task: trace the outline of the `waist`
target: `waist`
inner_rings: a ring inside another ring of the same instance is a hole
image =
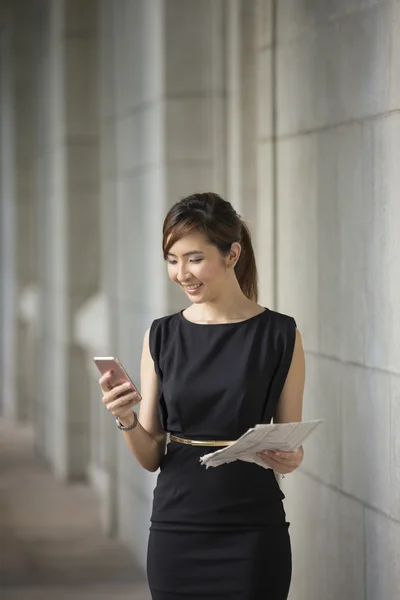
[[[170,440],[179,443],[194,446],[215,447],[231,446],[236,440],[232,441],[224,440],[194,440],[183,438],[170,434]]]

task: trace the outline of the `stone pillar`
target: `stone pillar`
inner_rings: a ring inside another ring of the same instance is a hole
[[[92,0],[84,2],[56,0],[46,7],[42,15],[43,31],[41,66],[44,85],[40,101],[42,134],[40,180],[42,203],[40,217],[42,230],[40,255],[42,307],[40,345],[42,349],[40,371],[42,383],[40,398],[39,417],[44,435],[44,452],[60,477],[78,478],[86,475],[89,451],[89,425],[90,379],[87,373],[85,353],[75,342],[73,329],[75,313],[98,290],[100,266],[99,245],[98,124],[97,54],[97,1]]]
[[[26,300],[33,295],[37,276],[37,228],[35,228],[37,203],[36,190],[37,111],[36,100],[37,67],[36,60],[36,20],[37,2],[25,1],[17,2],[13,7],[14,24],[13,33],[13,54],[15,125],[15,171],[16,225],[17,252],[16,269],[18,281],[17,290],[19,305],[26,304]],[[32,417],[36,375],[34,366],[33,323],[29,323],[20,317],[17,323],[17,360],[19,368],[17,370],[16,411],[17,417],[24,420]]]
[[[271,308],[275,307],[275,258],[276,248],[274,232],[275,220],[273,155],[274,157],[272,100],[273,96],[272,77],[272,2],[265,0],[233,0],[227,3],[226,27],[226,71],[227,87],[226,110],[226,175],[227,197],[249,225],[257,262],[259,278],[259,303]]]
[[[359,3],[355,11],[349,10],[349,3],[314,3],[276,2],[278,11],[277,28],[278,103],[279,309],[296,316],[306,352],[307,371],[304,418],[326,418],[326,425],[305,443],[305,460],[300,470],[284,480],[287,513],[291,526],[294,563],[292,591],[295,600],[333,600],[343,595],[349,598],[397,598],[400,590],[400,572],[396,567],[400,549],[400,450],[398,433],[400,425],[400,319],[399,315],[400,275],[399,199],[400,127],[400,6],[398,2]]]
[[[14,109],[12,43],[11,33],[12,29],[11,9],[8,3],[1,3],[0,8],[0,337],[1,341],[0,364],[0,379],[1,383],[0,404],[2,413],[9,418],[17,418],[17,402],[15,392],[15,382],[16,378],[15,363],[16,339],[15,335],[16,325],[16,276],[15,203],[15,191],[14,126]]]
[[[115,534],[117,527],[117,467],[116,456],[118,439],[114,421],[101,402],[101,393],[98,383],[99,375],[91,360],[94,355],[108,355],[117,354],[119,312],[115,309],[116,283],[121,270],[116,256],[119,245],[117,223],[116,131],[115,107],[117,72],[117,62],[115,58],[115,49],[118,32],[115,26],[116,13],[115,5],[107,0],[101,0],[99,15],[99,89],[100,180],[100,238],[101,242],[99,250],[100,266],[100,293],[90,299],[76,316],[76,336],[87,353],[87,368],[91,381],[91,396],[90,419],[91,426],[89,468],[89,480],[99,497],[101,508],[101,518],[103,529],[111,535]]]
[[[109,298],[110,316],[111,352],[119,356],[134,380],[139,383],[141,350],[144,332],[153,318],[166,312],[166,282],[160,248],[160,236],[162,217],[166,203],[164,154],[165,148],[164,47],[164,3],[159,0],[153,2],[141,1],[114,4],[110,41],[112,46],[114,85],[115,93],[105,108],[109,126],[107,137],[109,151],[114,148],[114,161],[102,166],[108,169],[108,185],[113,194],[114,202],[104,213],[108,215],[111,225],[107,237],[112,249],[106,257],[106,272],[104,280]],[[141,468],[127,449],[121,436],[112,422],[113,430],[110,434],[109,445],[115,453],[110,475],[115,484],[112,502],[116,532],[132,549],[144,566],[152,495],[155,477]],[[111,423],[110,414],[104,417]]]
[[[202,2],[179,0],[166,0],[164,23],[165,47],[165,169],[166,203],[161,219],[167,208],[182,197],[197,191],[213,191],[225,196],[227,190],[226,167],[226,99],[227,89],[225,65],[226,33],[226,4],[219,0],[207,0]],[[168,309],[172,311],[180,309],[187,301],[177,286],[167,283]],[[160,225],[155,231],[153,245],[157,252],[161,241]],[[161,265],[163,271],[165,276],[165,265]]]
[[[183,196],[197,190],[214,190],[224,193],[224,109],[225,96],[223,63],[224,49],[223,1],[172,0],[130,1],[122,3],[102,2],[101,129],[102,151],[102,232],[104,268],[102,284],[109,300],[110,354],[118,355],[135,381],[139,382],[140,359],[144,332],[153,319],[181,307],[185,300],[168,280],[161,250],[162,223],[169,206]],[[117,532],[132,548],[144,565],[154,476],[144,472],[128,452],[118,431],[110,430],[105,465],[111,481],[115,481],[114,498],[103,496],[113,514]],[[110,415],[102,412],[104,420],[110,423]],[[135,520],[130,517],[135,506]],[[176,28],[179,21],[179,36]]]
[[[255,75],[256,85],[256,100],[254,113],[256,117],[256,199],[256,211],[257,221],[254,225],[256,244],[256,253],[259,275],[259,283],[260,303],[278,311],[277,284],[277,240],[276,236],[277,214],[276,191],[277,186],[276,169],[276,146],[275,135],[276,119],[274,98],[276,85],[274,64],[275,58],[274,35],[274,14],[273,5],[278,3],[269,0],[256,0],[255,7],[255,29],[256,53]]]

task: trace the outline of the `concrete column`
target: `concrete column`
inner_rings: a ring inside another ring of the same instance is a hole
[[[115,5],[107,0],[102,0],[100,4],[99,16],[99,93],[100,175],[100,247],[99,251],[100,265],[100,285],[101,293],[90,299],[79,315],[76,324],[77,334],[83,341],[82,345],[86,348],[88,359],[87,364],[91,379],[91,406],[90,410],[91,442],[89,465],[90,482],[98,494],[101,505],[102,526],[107,533],[114,536],[117,529],[117,443],[118,439],[114,421],[101,403],[101,393],[98,383],[99,374],[91,362],[93,355],[118,355],[119,321],[119,313],[115,305],[117,278],[120,271],[117,252],[118,244],[117,214],[116,137],[116,124],[115,113],[117,72],[116,43],[119,33],[115,25],[116,15]]]
[[[276,227],[277,218],[276,201],[275,143],[274,136],[274,109],[273,96],[275,92],[274,88],[273,69],[274,52],[273,43],[273,0],[257,0],[255,8],[256,34],[256,65],[255,69],[256,89],[256,136],[257,140],[256,153],[256,209],[257,221],[254,226],[256,233],[256,254],[259,273],[259,281],[260,303],[273,309],[277,309],[277,271],[276,266],[277,260]]]
[[[340,596],[359,599],[392,598],[399,596],[400,578],[394,557],[399,556],[400,502],[399,404],[400,376],[399,316],[400,272],[397,260],[400,254],[399,149],[400,127],[399,44],[400,6],[398,2],[358,2],[356,11],[341,2],[311,4],[277,1],[278,131],[278,193],[279,309],[296,316],[307,354],[307,377],[304,418],[326,418],[326,426],[305,444],[305,462],[299,472],[285,479],[286,506],[292,532],[294,559],[292,595],[295,600],[332,600]]]
[[[225,116],[227,107],[226,99],[227,83],[225,59],[226,43],[226,3],[219,0],[207,0],[202,2],[179,0],[166,0],[164,25],[165,37],[165,172],[167,207],[184,196],[197,191],[214,191],[225,197],[228,183],[226,169],[227,121]],[[168,309],[172,311],[180,309],[187,301],[177,287],[167,283]],[[157,227],[153,245],[160,244],[160,228]],[[177,34],[177,22],[180,22],[181,34]],[[164,273],[166,266],[160,265]]]
[[[166,200],[164,154],[165,148],[164,47],[164,3],[159,0],[152,1],[129,1],[113,5],[114,17],[112,21],[113,55],[113,66],[115,94],[109,105],[115,136],[115,164],[109,163],[110,187],[115,192],[111,218],[114,229],[108,236],[114,246],[107,259],[107,292],[110,299],[111,351],[119,356],[135,381],[139,382],[140,359],[144,332],[153,318],[166,312],[166,282],[160,248],[160,231]],[[115,445],[115,461],[111,475],[115,482],[115,522],[117,535],[128,544],[144,566],[145,560],[152,492],[156,477],[142,470],[127,449],[109,414],[105,416],[113,428],[112,433]]]
[[[41,113],[43,132],[40,183],[43,200],[40,215],[42,219],[41,278],[42,306],[40,343],[43,349],[41,360],[42,385],[40,419],[44,422],[45,452],[59,476],[76,478],[86,475],[89,452],[89,422],[90,380],[87,372],[84,351],[75,343],[73,330],[74,316],[87,299],[98,290],[100,269],[99,250],[98,115],[97,64],[97,4],[96,0],[85,2],[56,0],[44,11],[42,17],[44,38],[41,57],[42,75],[44,80],[43,95],[48,97],[48,111]]]
[[[225,94],[223,64],[224,48],[223,1],[204,2],[165,0],[127,1],[119,3],[102,2],[102,109],[101,122],[102,156],[102,218],[104,271],[101,280],[109,301],[110,353],[120,357],[135,381],[139,382],[139,371],[143,334],[154,318],[181,307],[184,299],[168,280],[161,250],[162,223],[169,206],[181,197],[194,191],[214,189],[224,194],[224,122],[222,118]],[[135,462],[112,424],[107,444],[107,458],[116,454],[103,465],[108,471],[109,481],[115,481],[115,497],[104,500],[112,502],[118,535],[127,542],[144,566],[152,495],[155,477],[143,471]],[[103,411],[104,419],[111,424],[110,416]],[[178,21],[181,34],[175,35]],[[135,506],[135,519],[130,517]]]
[[[86,353],[86,367],[90,377],[90,445],[88,471],[88,477],[90,483],[100,498],[100,513],[103,530],[111,535],[115,532],[115,496],[115,424],[100,401],[101,392],[98,384],[99,374],[93,363],[93,356],[108,356],[110,351],[109,318],[107,298],[105,293],[100,293],[88,300],[75,316],[75,340]]]
[[[37,68],[36,72],[37,84],[36,118],[38,123],[36,188],[37,194],[37,210],[36,223],[38,244],[37,249],[37,297],[38,311],[37,316],[36,363],[37,377],[35,383],[35,400],[33,414],[33,422],[35,430],[35,441],[38,452],[51,464],[53,453],[53,426],[54,419],[53,410],[54,402],[49,394],[59,388],[56,398],[62,398],[64,393],[62,386],[58,386],[54,378],[54,363],[55,357],[49,333],[52,329],[49,325],[54,313],[54,303],[51,298],[50,289],[51,259],[53,255],[53,250],[51,245],[52,235],[50,204],[50,185],[52,174],[52,153],[50,141],[51,130],[50,123],[52,92],[49,63],[51,54],[50,37],[50,8],[48,2],[42,2],[38,8],[37,19]]]
[[[5,416],[14,419],[18,416],[15,388],[16,374],[15,356],[16,348],[16,289],[17,285],[16,268],[15,207],[16,203],[15,194],[14,117],[13,71],[12,50],[12,21],[11,6],[3,3],[0,7],[0,335],[1,343],[0,374],[1,388],[0,407]]]
[[[36,195],[37,117],[36,95],[37,74],[36,51],[37,33],[36,29],[38,2],[21,1],[13,6],[14,27],[13,32],[13,71],[15,118],[15,169],[16,223],[17,255],[16,268],[18,280],[18,304],[25,303],[25,299],[31,295],[36,283],[37,257],[37,229],[34,225],[36,221],[37,199]],[[17,332],[17,359],[19,367],[17,370],[16,411],[18,418],[25,420],[32,417],[34,398],[36,371],[34,367],[34,349],[32,335],[32,324],[19,317]]]
[[[275,220],[274,191],[272,107],[272,2],[264,0],[235,0],[227,3],[226,68],[227,79],[226,120],[226,133],[227,137],[226,158],[227,197],[250,226],[259,274],[259,303],[271,308],[275,307],[275,241],[274,232]]]

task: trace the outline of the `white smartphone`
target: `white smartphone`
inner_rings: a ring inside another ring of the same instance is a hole
[[[120,385],[126,381],[128,381],[132,384],[134,391],[139,394],[139,399],[142,399],[140,393],[125,369],[117,358],[113,357],[94,357],[93,359],[100,373],[103,375],[111,370],[112,372],[112,377],[110,378],[110,382],[112,386]]]

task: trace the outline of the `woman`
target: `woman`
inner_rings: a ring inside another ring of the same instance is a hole
[[[149,471],[160,470],[154,496],[148,551],[148,578],[153,600],[283,600],[287,598],[291,579],[291,546],[281,490],[274,475],[290,473],[299,466],[303,458],[303,448],[287,453],[268,452],[260,453],[267,469],[253,463],[238,461],[207,469],[198,462],[201,456],[225,446],[257,423],[301,421],[305,377],[304,354],[300,335],[293,318],[265,308],[257,304],[257,273],[251,239],[247,228],[230,204],[214,193],[192,195],[175,204],[166,216],[163,229],[163,251],[170,279],[186,293],[193,304],[183,311],[155,320],[145,335],[141,363],[141,401],[140,424],[132,408],[139,399],[129,387],[120,386],[110,389],[108,374],[100,379],[105,405],[117,419],[118,427],[123,428],[126,442],[141,465]],[[166,432],[171,434],[165,454]]]

